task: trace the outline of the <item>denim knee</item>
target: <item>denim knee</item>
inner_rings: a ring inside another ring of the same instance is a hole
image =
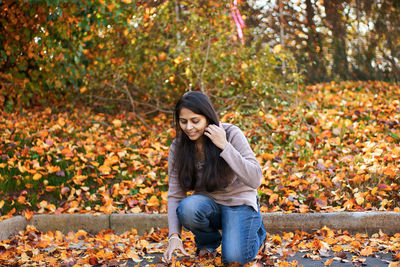
[[[242,246],[238,245],[235,247],[230,247],[230,249],[224,250],[222,254],[222,258],[223,262],[227,264],[234,263],[239,263],[243,265],[252,261],[253,261],[258,252],[258,248],[256,248],[256,244],[252,244],[249,246],[255,246],[250,248],[243,247],[243,243]]]
[[[183,226],[190,230],[200,230],[208,232],[211,231],[212,226],[214,226],[218,216],[219,212],[219,208],[217,204],[210,198],[206,196],[196,194],[188,197],[182,200],[178,206],[176,211],[179,220]]]

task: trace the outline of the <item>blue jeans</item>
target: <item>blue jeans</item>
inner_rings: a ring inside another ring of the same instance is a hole
[[[195,235],[195,240],[198,251],[205,248],[215,250],[222,242],[222,259],[226,264],[237,262],[243,265],[253,260],[257,254],[260,247],[266,237],[266,231],[263,224],[260,212],[255,211],[252,207],[246,205],[234,206],[227,206],[218,204],[210,198],[204,195],[194,194],[182,200],[177,208],[177,214],[181,224]],[[218,231],[222,229],[222,235]]]

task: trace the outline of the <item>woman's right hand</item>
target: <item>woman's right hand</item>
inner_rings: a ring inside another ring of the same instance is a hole
[[[177,249],[181,251],[185,256],[189,256],[189,255],[185,250],[183,246],[182,240],[180,238],[178,234],[175,234],[171,235],[168,242],[168,246],[165,252],[164,253],[164,257],[165,261],[169,264],[171,261],[172,257],[172,253]]]

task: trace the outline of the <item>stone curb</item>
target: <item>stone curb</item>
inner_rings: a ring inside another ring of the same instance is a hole
[[[17,216],[0,222],[0,241],[7,239],[7,238],[18,233],[18,231],[25,229],[27,225],[27,221],[25,217],[19,216]]]
[[[34,215],[32,219],[28,220],[21,216],[17,216],[0,222],[0,240],[6,239],[24,229],[28,225],[34,225],[38,230],[43,232],[59,230],[65,233],[72,231],[84,230],[90,233],[96,233],[105,229],[112,229],[115,233],[120,234],[133,228],[137,229],[140,235],[153,228],[167,228],[168,224],[167,214],[149,214],[139,213],[137,214],[112,214],[108,215],[104,214],[99,215],[93,214],[62,214],[58,215],[50,214]],[[347,230],[352,233],[358,232],[372,234],[381,231],[388,234],[400,233],[400,212],[337,212],[335,213],[308,213],[302,214],[266,213],[262,213],[262,217],[266,228],[269,233],[289,232],[297,230],[301,230],[307,232],[312,232],[325,226],[335,230]]]

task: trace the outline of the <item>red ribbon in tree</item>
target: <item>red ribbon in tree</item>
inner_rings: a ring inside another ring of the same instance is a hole
[[[245,26],[244,22],[237,6],[237,0],[234,0],[233,4],[231,8],[231,12],[237,28],[238,35],[241,40],[242,45],[244,45],[244,42],[243,29]]]

